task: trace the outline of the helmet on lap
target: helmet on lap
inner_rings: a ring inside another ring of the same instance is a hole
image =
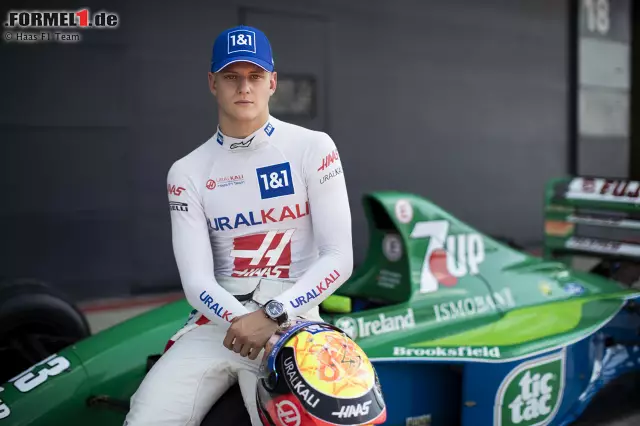
[[[274,335],[266,346],[257,387],[257,403],[263,425],[268,426],[361,425],[382,424],[386,419],[386,408],[378,379],[374,368],[362,349],[341,330],[327,323],[306,321],[298,321]]]

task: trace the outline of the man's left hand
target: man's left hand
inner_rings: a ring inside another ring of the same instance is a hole
[[[248,357],[254,361],[269,339],[278,330],[278,324],[266,316],[263,310],[259,310],[234,318],[227,332],[223,343],[225,347],[239,354],[244,357]]]

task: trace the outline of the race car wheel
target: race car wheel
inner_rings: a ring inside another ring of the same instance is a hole
[[[47,284],[35,280],[21,279],[0,283],[0,357],[3,361],[0,365],[0,383],[3,383],[50,355],[90,335],[90,329],[85,317],[64,295]]]

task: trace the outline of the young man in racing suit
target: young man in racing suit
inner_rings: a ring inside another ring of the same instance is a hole
[[[185,327],[172,338],[171,345],[147,375],[132,399],[125,425],[198,425],[211,407],[231,385],[238,381],[253,424],[260,425],[255,398],[257,374],[264,345],[281,324],[296,316],[319,320],[318,305],[339,287],[351,275],[353,264],[350,210],[342,167],[335,144],[328,135],[283,122],[270,115],[268,101],[276,89],[277,80],[269,42],[263,33],[252,27],[241,26],[223,31],[214,44],[211,72],[208,76],[210,89],[217,100],[219,125],[216,133],[198,148],[172,165],[168,174],[168,188],[174,252],[186,298],[194,309]]]

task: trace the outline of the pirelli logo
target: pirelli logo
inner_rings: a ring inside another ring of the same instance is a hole
[[[188,212],[188,204],[183,202],[179,202],[171,201],[169,202],[170,210],[171,211]]]

